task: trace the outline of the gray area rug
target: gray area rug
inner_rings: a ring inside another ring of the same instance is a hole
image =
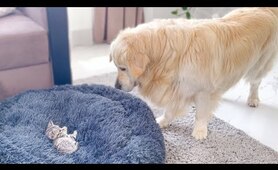
[[[178,119],[172,123],[169,127],[163,130],[163,134],[165,139],[166,151],[166,163],[174,164],[181,163],[219,163],[221,164],[228,163],[232,164],[237,163],[245,164],[250,163],[278,163],[278,152],[275,151],[252,138],[242,131],[215,117],[211,121],[208,128],[209,130],[207,139],[203,141],[196,141],[191,135],[194,119],[194,108],[188,115]],[[74,84],[101,84],[113,86],[116,78],[116,73],[109,73],[99,76],[95,76],[85,79],[75,81]],[[147,102],[154,113],[155,117],[157,117],[163,113],[163,110],[154,106],[149,102]],[[143,99],[137,92],[135,88],[131,93]]]

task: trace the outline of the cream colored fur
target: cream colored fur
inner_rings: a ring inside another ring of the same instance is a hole
[[[179,19],[162,19],[140,25],[135,28],[129,28],[122,31],[112,43],[110,57],[118,68],[118,75],[115,87],[130,92],[137,84],[141,94],[149,99],[155,104],[165,108],[165,113],[156,120],[161,127],[167,127],[174,118],[187,112],[186,108],[193,103],[196,107],[196,117],[194,127],[192,134],[196,139],[203,139],[207,137],[207,126],[212,114],[224,92],[233,86],[242,78],[250,82],[250,93],[247,102],[250,107],[257,107],[259,103],[258,88],[262,79],[272,67],[274,59],[277,53],[278,29],[278,8],[242,8],[231,12],[222,18],[214,19],[195,20]]]

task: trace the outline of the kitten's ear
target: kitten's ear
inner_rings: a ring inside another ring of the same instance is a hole
[[[48,128],[54,125],[55,124],[51,121],[49,121],[48,126]]]
[[[77,133],[76,129],[71,136],[73,136],[76,140]]]

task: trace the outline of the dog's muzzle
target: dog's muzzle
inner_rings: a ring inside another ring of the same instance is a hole
[[[121,90],[122,87],[118,80],[116,80],[115,87],[116,88]]]

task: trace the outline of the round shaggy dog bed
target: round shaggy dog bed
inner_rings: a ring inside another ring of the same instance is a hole
[[[0,163],[164,163],[165,157],[165,151],[164,140],[160,129],[149,107],[141,100],[129,94],[108,86],[98,85],[82,85],[78,86],[64,85],[45,90],[31,90],[5,100],[0,103]],[[76,139],[79,143],[79,148],[75,153],[62,155],[53,146],[53,142],[46,137],[45,132],[47,125],[50,120],[61,127],[68,126],[68,133],[72,133],[76,129],[78,133]]]

